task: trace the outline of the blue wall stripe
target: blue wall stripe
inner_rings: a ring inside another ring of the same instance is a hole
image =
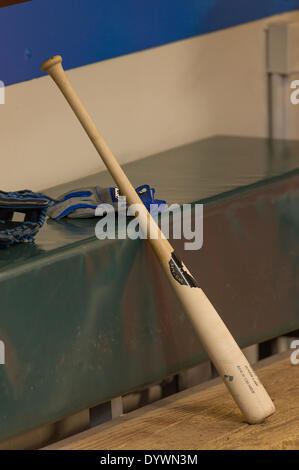
[[[0,9],[0,78],[6,85],[27,80],[41,76],[40,65],[47,58],[58,53],[63,56],[65,69],[72,68],[194,36],[225,28],[264,17],[299,8],[299,0],[140,0],[33,0],[28,3],[24,3]]]

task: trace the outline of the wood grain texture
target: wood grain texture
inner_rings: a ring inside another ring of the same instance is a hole
[[[217,385],[207,385],[195,387],[180,393],[124,416],[114,421],[90,430],[51,446],[47,448],[64,450],[75,449],[94,449],[121,450],[144,449],[148,450],[197,449],[269,449],[299,449],[299,365],[295,366],[291,364],[288,352],[287,357],[260,369],[260,375],[274,400],[277,412],[268,418],[264,423],[256,425],[249,425],[243,421],[234,402],[225,390],[225,386],[216,379]]]

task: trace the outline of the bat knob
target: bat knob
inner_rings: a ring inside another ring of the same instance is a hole
[[[62,57],[58,55],[55,56],[49,59],[42,63],[41,68],[41,70],[45,72],[46,73],[48,73],[50,68],[57,65],[57,64],[61,64],[62,60]]]

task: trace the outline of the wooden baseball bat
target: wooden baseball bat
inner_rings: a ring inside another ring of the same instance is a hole
[[[185,312],[192,324],[203,346],[234,399],[242,412],[248,423],[252,424],[261,422],[275,411],[274,404],[224,323],[189,271],[174,252],[173,248],[141,201],[135,190],[104,140],[73,88],[62,67],[62,60],[61,56],[56,56],[42,63],[41,69],[50,75],[59,88],[82,125],[123,195],[125,196],[129,205],[138,204],[137,216],[139,224],[156,255]],[[154,233],[158,234],[158,237],[150,237]]]

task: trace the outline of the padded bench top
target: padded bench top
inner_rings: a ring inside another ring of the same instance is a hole
[[[123,165],[125,171],[132,183],[136,187],[142,184],[149,184],[156,188],[157,198],[166,200],[167,204],[178,203],[208,202],[221,198],[231,192],[239,192],[250,186],[268,182],[293,172],[299,171],[299,141],[293,141],[271,140],[263,138],[217,136],[174,148],[146,158]],[[24,265],[53,253],[95,239],[94,228],[95,224],[93,220],[62,221],[58,223],[48,219],[44,226],[36,238],[36,244],[27,246],[17,246],[0,251],[0,273],[9,268]],[[90,176],[45,190],[48,195],[54,197],[72,189],[91,185],[110,186],[115,185],[107,170]],[[95,159],[99,158],[95,152]]]

